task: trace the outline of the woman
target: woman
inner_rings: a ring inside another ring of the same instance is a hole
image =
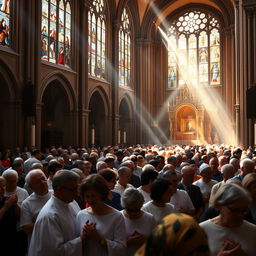
[[[116,174],[112,169],[108,168],[101,170],[99,173],[107,182],[109,189],[111,190],[107,200],[104,201],[106,204],[120,211],[121,210],[124,208],[121,205],[121,200],[120,202],[121,197],[120,194],[114,191],[113,190],[115,186],[116,182]]]
[[[133,188],[130,188],[125,191],[121,200],[121,203],[124,208],[122,212],[125,221],[127,241],[127,251],[126,255],[129,256],[133,255],[141,245],[145,242],[147,237],[152,231],[156,225],[154,217],[150,214],[141,210],[141,208],[144,202],[144,198],[142,194],[138,190]]]
[[[92,174],[87,177],[80,186],[80,194],[90,206],[90,207],[80,211],[77,216],[76,223],[77,233],[85,232],[86,238],[84,249],[84,255],[107,255],[111,256],[120,255],[124,255],[126,250],[126,245],[125,228],[124,219],[121,213],[113,208],[104,203],[107,198],[110,191],[106,182],[102,176],[98,174]]]
[[[200,225],[205,231],[207,233],[211,255],[224,256],[224,255],[255,256],[256,254],[256,246],[255,242],[256,232],[256,226],[244,220],[244,216],[247,210],[250,199],[250,195],[241,187],[235,184],[224,184],[216,193],[214,200],[214,207],[218,209],[220,213],[217,217],[214,218],[201,223]]]
[[[250,173],[245,176],[242,182],[243,187],[249,192],[252,198],[252,200],[249,205],[248,210],[248,215],[251,217],[250,222],[256,224],[256,173]]]
[[[137,252],[134,256],[170,256],[168,255],[177,256],[209,256],[209,250],[207,238],[204,232],[192,217],[184,214],[179,213],[177,214],[171,214],[165,217],[161,223],[157,226],[144,244]]]
[[[158,179],[152,184],[150,196],[152,200],[147,203],[143,205],[142,210],[146,212],[150,213],[154,216],[156,223],[159,223],[162,219],[162,218],[171,213],[175,212],[174,207],[173,205],[169,203],[170,199],[173,194],[175,190],[170,181],[165,179]]]

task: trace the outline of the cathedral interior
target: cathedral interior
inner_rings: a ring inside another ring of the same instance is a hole
[[[33,146],[40,148],[55,145],[74,145],[78,146],[128,144],[180,144],[221,143],[244,146],[254,145],[256,134],[256,0],[78,0],[0,0],[0,147]]]

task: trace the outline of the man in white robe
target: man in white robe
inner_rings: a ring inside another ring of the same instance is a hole
[[[28,234],[29,242],[31,237],[35,222],[40,211],[48,200],[50,199],[52,192],[48,190],[47,178],[46,177],[42,170],[38,169],[36,169],[29,172],[26,177],[26,182],[33,192],[31,195],[24,200],[21,206],[20,226],[24,231],[24,232]]]
[[[43,256],[47,255],[62,256],[74,255],[78,256],[82,255],[82,245],[85,240],[85,235],[83,232],[81,236],[76,236],[75,229],[75,222],[77,213],[80,209],[78,205],[74,200],[77,192],[79,177],[77,174],[66,170],[60,170],[55,175],[53,179],[53,187],[54,193],[42,209],[39,214],[36,221],[32,235],[29,249],[28,256]]]

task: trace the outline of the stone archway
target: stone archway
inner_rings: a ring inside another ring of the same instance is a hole
[[[73,113],[70,106],[69,98],[66,92],[61,83],[57,80],[54,80],[48,84],[44,92],[42,99],[42,115],[41,138],[41,145],[44,147],[48,147],[53,145],[57,146],[62,145],[72,145],[74,141],[73,117]]]
[[[109,140],[107,134],[108,134],[107,129],[107,119],[106,108],[103,97],[97,89],[92,95],[90,99],[89,106],[89,144],[94,145],[104,145],[108,144]]]
[[[16,138],[15,138],[14,134],[16,134],[17,126],[16,128],[15,121],[15,113],[14,104],[12,104],[11,99],[11,95],[9,90],[8,85],[1,73],[0,75],[0,110],[1,108],[0,115],[0,135],[1,149],[8,148],[16,146],[15,143]]]

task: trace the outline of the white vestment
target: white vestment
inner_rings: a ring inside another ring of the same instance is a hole
[[[28,252],[28,256],[54,256],[69,256],[73,255],[80,256],[82,255],[82,241],[80,236],[76,236],[75,227],[75,222],[77,213],[80,209],[77,203],[74,201],[70,203],[66,203],[54,196],[52,196],[44,206],[40,212],[37,218],[32,235]]]

